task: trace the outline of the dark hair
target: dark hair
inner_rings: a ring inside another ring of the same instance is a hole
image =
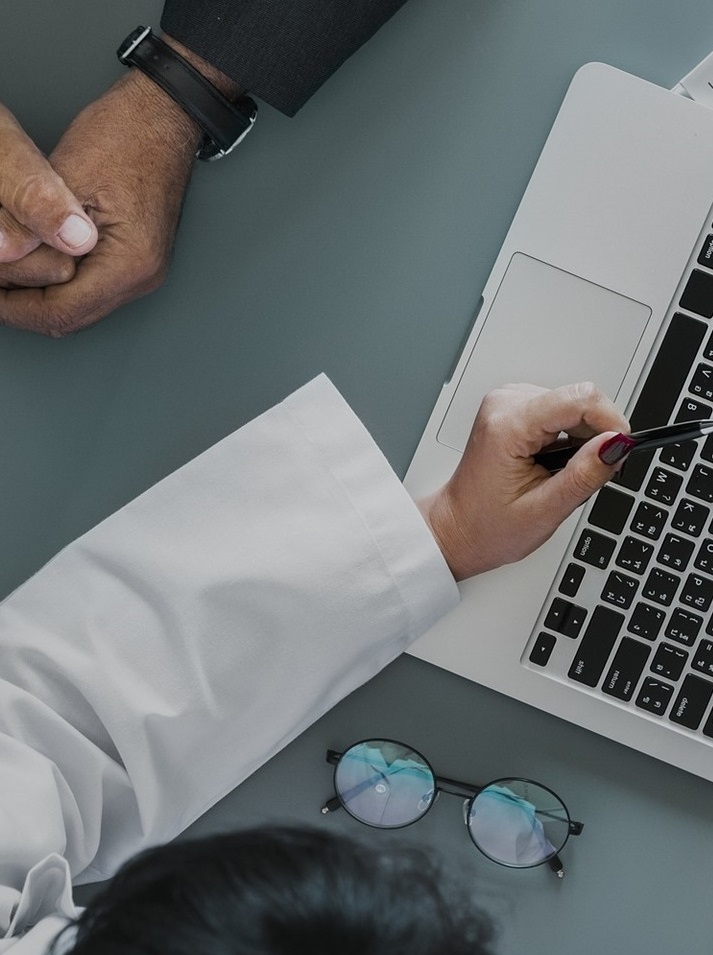
[[[70,928],[76,927],[76,937],[68,950],[73,955],[298,955],[489,955],[490,923],[424,851],[404,848],[386,850],[314,829],[287,828],[256,829],[167,845],[147,850],[125,864]],[[67,937],[63,931],[55,943],[54,952]]]

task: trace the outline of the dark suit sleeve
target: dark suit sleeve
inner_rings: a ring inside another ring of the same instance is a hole
[[[166,0],[161,22],[163,30],[225,73],[242,87],[288,115],[293,115],[331,74],[400,8],[407,0]]]

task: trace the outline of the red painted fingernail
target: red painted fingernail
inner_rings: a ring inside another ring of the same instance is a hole
[[[636,446],[636,441],[627,435],[620,433],[609,439],[600,447],[599,456],[600,460],[607,465],[611,466],[619,462]]]

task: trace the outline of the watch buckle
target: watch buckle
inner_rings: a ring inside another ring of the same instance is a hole
[[[126,48],[122,50],[119,57],[122,62],[125,62],[126,58],[136,49],[151,31],[152,27],[148,26],[143,28],[137,28],[136,35]]]
[[[256,107],[248,118],[249,124],[230,146],[225,149],[219,149],[211,155],[204,158],[204,161],[211,162],[223,158],[234,150],[245,138],[252,130],[256,120],[257,114],[257,109]],[[197,154],[199,159],[203,157]],[[199,147],[198,154],[201,148]]]

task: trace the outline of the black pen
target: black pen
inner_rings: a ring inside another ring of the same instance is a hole
[[[599,457],[607,464],[613,465],[623,458],[626,454],[638,451],[656,449],[713,434],[713,420],[686,421],[642,431],[628,435],[618,434],[603,445]],[[552,473],[562,470],[582,444],[544,450],[534,455],[534,460]]]

